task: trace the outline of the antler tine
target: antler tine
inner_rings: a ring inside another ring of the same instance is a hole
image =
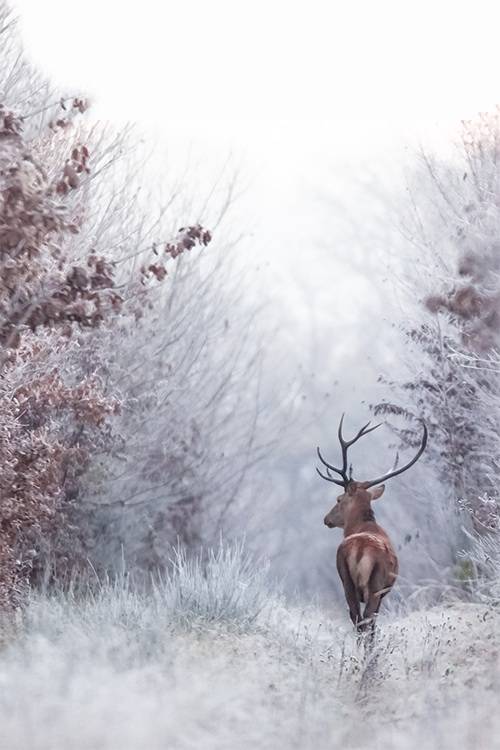
[[[322,455],[319,447],[317,447],[317,453],[320,460],[327,468],[327,470],[331,470],[342,476],[344,480],[346,479],[345,470],[343,469],[339,469],[330,464],[326,461]]]
[[[343,449],[350,447],[358,440],[363,436],[371,432],[380,427],[382,423],[370,427],[371,421],[365,424],[351,440],[345,440],[343,437],[342,430],[344,415],[343,413],[342,415],[339,426],[338,434],[339,440]]]
[[[337,472],[342,475],[346,488],[349,482],[349,478],[347,474],[348,463],[347,458],[347,450],[349,446],[349,442],[344,440],[342,430],[345,413],[342,413],[338,429],[338,438],[341,446],[342,454],[342,462],[343,460],[342,470]]]
[[[343,463],[343,469],[344,473],[347,473],[347,468],[348,464],[347,459],[347,450],[353,445],[363,436],[368,434],[382,425],[380,423],[371,427],[370,428],[371,420],[363,426],[352,439],[347,441],[343,438],[342,431],[342,427],[344,415],[342,415],[341,421],[339,427],[339,438],[342,447]],[[350,465],[349,481],[352,481],[352,464]]]
[[[359,438],[371,432],[380,427],[382,423],[379,423],[369,428],[371,421],[370,421],[360,429],[354,438],[350,441],[347,442],[349,447],[355,443]]]
[[[342,413],[338,429],[338,437],[341,444],[342,445],[344,445],[344,441],[345,442],[343,438],[342,431],[343,424],[345,413]]]
[[[364,483],[364,487],[368,488],[386,481],[389,479],[402,473],[416,463],[424,451],[427,443],[428,435],[427,425],[422,420],[423,428],[423,434],[421,444],[416,454],[412,460],[400,468],[393,470],[379,478]]]
[[[351,440],[346,440],[343,436],[343,425],[345,414],[343,413],[340,420],[338,430],[338,438],[341,446],[342,456],[342,468],[340,469],[328,463],[321,454],[319,447],[317,449],[318,456],[322,463],[330,470],[335,472],[342,477],[342,482],[333,479],[328,471],[329,481],[334,481],[338,484],[345,487],[352,481],[352,463],[348,472],[348,448],[352,446],[358,439],[378,428],[380,424],[370,427],[371,422],[366,423]],[[326,479],[326,477],[318,471],[319,475]]]
[[[316,470],[320,477],[321,477],[327,481],[331,482],[343,487],[345,486],[343,481],[335,479],[335,478],[328,476],[324,474],[316,467]]]

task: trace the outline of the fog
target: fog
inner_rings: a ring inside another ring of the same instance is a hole
[[[494,706],[499,681],[500,465],[500,102],[498,28],[494,6],[392,2],[194,2],[0,2],[0,643],[0,713],[8,748],[241,748],[489,747],[497,733]],[[370,419],[376,431],[358,433]]]
[[[332,572],[324,575],[324,560],[335,546],[320,520],[336,495],[314,475],[316,443],[335,456],[337,422],[345,410],[352,432],[370,418],[370,406],[386,395],[378,376],[399,375],[400,323],[408,314],[394,280],[404,278],[408,257],[402,257],[393,206],[419,147],[445,143],[455,136],[461,119],[493,106],[497,99],[496,53],[492,25],[484,24],[478,7],[474,15],[450,3],[409,5],[390,2],[376,8],[367,3],[259,4],[244,12],[229,3],[171,3],[161,7],[154,3],[86,3],[80,12],[58,0],[42,3],[19,2],[22,38],[30,60],[64,93],[84,92],[92,98],[91,121],[111,122],[116,129],[133,120],[144,151],[151,154],[143,173],[167,195],[180,176],[203,215],[214,217],[226,198],[226,185],[233,185],[229,209],[217,230],[222,237],[239,239],[238,263],[246,269],[239,286],[246,301],[264,308],[256,327],[266,356],[262,374],[267,403],[279,404],[290,424],[269,452],[267,468],[258,479],[264,500],[249,510],[246,522],[235,526],[259,550],[276,557],[276,572],[311,593],[332,585]],[[386,429],[361,453],[362,472],[391,465],[395,449],[394,435]],[[422,513],[418,525],[405,500],[403,518],[399,519],[404,480],[394,480],[399,506],[381,507],[382,519],[395,527],[400,538],[411,536],[425,522]],[[298,545],[317,551],[296,576],[289,573]]]

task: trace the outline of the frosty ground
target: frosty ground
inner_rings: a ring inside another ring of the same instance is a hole
[[[139,591],[124,577],[114,583],[101,583],[91,591],[34,595],[25,610],[3,626],[0,665],[0,748],[7,750],[55,750],[233,748],[463,748],[492,747],[500,731],[500,717],[496,709],[499,681],[500,616],[493,605],[454,602],[422,611],[380,617],[377,642],[371,656],[356,641],[343,608],[302,607],[287,602],[267,587],[265,569],[242,557],[240,549],[214,553],[207,566],[178,557],[175,571],[147,591]]]

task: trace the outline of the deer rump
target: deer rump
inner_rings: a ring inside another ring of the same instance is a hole
[[[370,596],[376,595],[381,599],[392,588],[398,573],[398,563],[396,555],[388,539],[384,536],[367,532],[359,532],[347,536],[339,546],[337,552],[337,570],[345,588],[354,587],[358,601],[362,603],[367,603]]]

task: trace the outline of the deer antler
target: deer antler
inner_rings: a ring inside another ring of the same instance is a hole
[[[342,451],[343,464],[341,469],[335,467],[327,462],[323,457],[318,446],[317,453],[320,460],[327,469],[327,475],[323,474],[317,467],[316,472],[324,479],[334,483],[345,488],[352,480],[352,464],[349,468],[349,474],[347,473],[348,465],[347,453],[349,448],[363,436],[371,432],[379,427],[380,423],[371,427],[369,422],[360,429],[353,439],[346,441],[343,437],[342,428],[345,414],[342,414],[338,430],[338,436]],[[332,471],[340,475],[342,480],[335,479],[331,474]]]
[[[377,479],[362,483],[366,489],[375,485],[383,483],[389,479],[402,473],[416,463],[424,451],[427,443],[428,435],[428,431],[425,423],[422,419],[423,429],[423,434],[421,444],[417,453],[412,460],[400,468],[399,469],[395,469]]]

